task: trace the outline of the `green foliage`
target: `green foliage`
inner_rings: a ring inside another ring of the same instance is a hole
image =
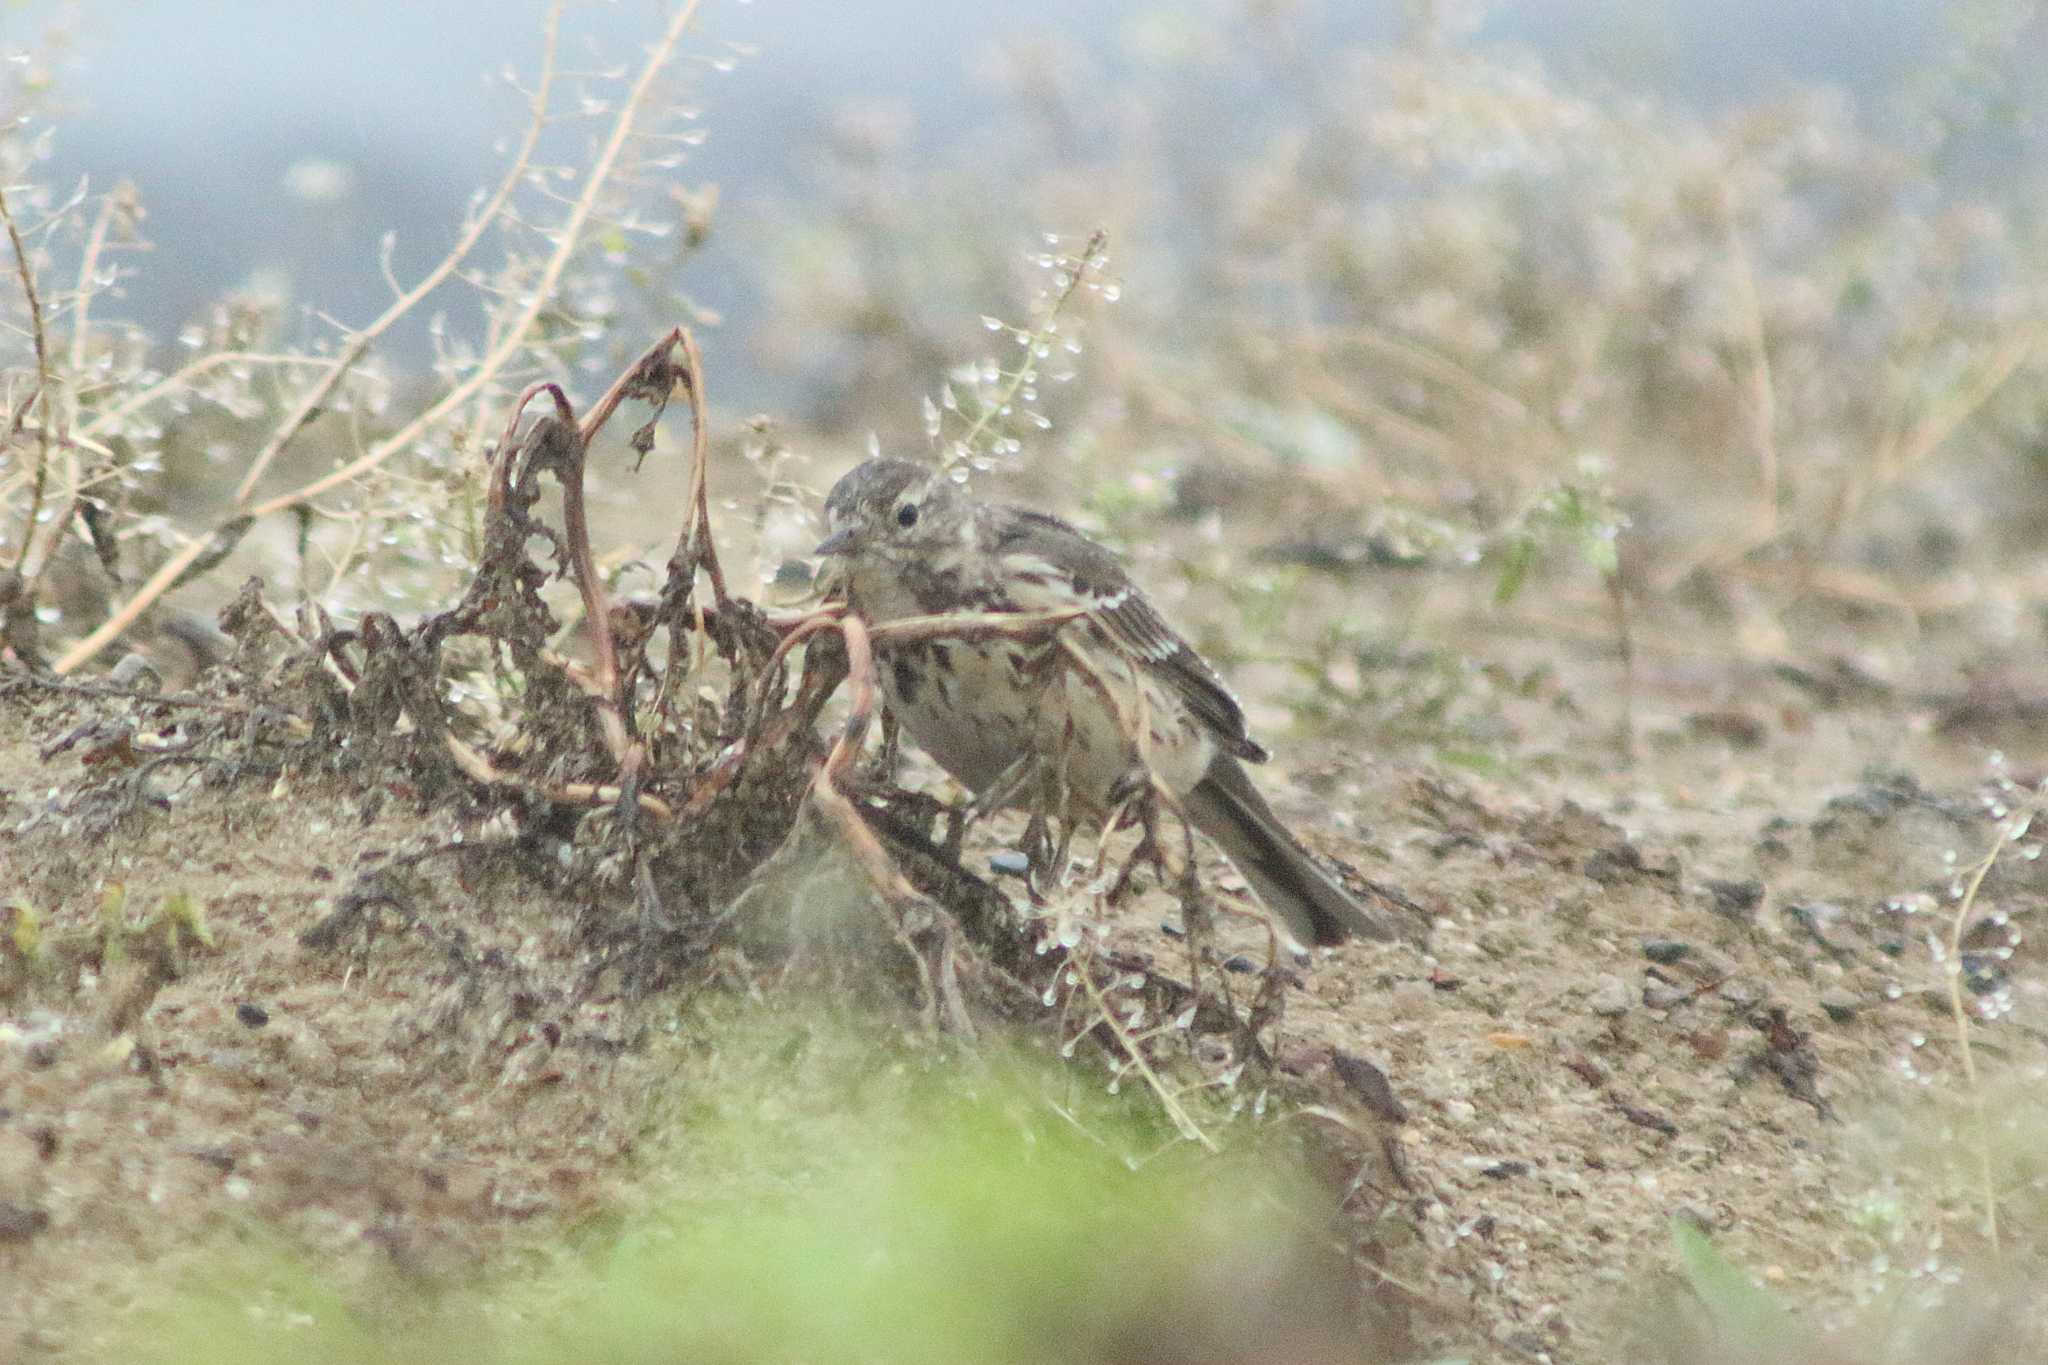
[[[1782,1358],[1806,1358],[1806,1334],[1777,1300],[1753,1282],[1749,1275],[1724,1257],[1696,1222],[1680,1215],[1671,1224],[1674,1245],[1689,1286],[1707,1312],[1716,1342],[1732,1357],[1746,1360],[1763,1352],[1788,1353]]]
[[[534,1269],[439,1293],[386,1276],[344,1294],[306,1261],[260,1239],[204,1252],[105,1358],[184,1362],[463,1360],[489,1362],[853,1359],[946,1362],[1107,1359],[1138,1343],[1181,1357],[1272,1342],[1342,1340],[1342,1262],[1283,1150],[1262,1142],[1215,1161],[1174,1140],[1151,1106],[1076,1087],[1073,1072],[1021,1059],[953,1063],[857,1025],[722,1009],[688,1021],[690,1034],[719,1039],[714,1054],[685,1063],[666,1113],[650,1116],[659,1134],[643,1198],[539,1256]]]
[[[24,963],[33,964],[40,958],[42,951],[43,930],[41,917],[29,904],[18,902],[8,906],[11,923],[8,941],[14,953]]]
[[[1546,547],[1560,544],[1575,552],[1582,562],[1606,579],[1618,571],[1617,537],[1629,522],[1615,504],[1613,492],[1604,483],[1576,480],[1559,482],[1544,491],[1499,537],[1497,555],[1499,563],[1493,597],[1496,606],[1505,606],[1517,597]],[[1599,466],[1588,463],[1581,466],[1584,474],[1598,475]]]

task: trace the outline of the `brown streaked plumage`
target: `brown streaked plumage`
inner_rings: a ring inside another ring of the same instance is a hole
[[[964,612],[1036,614],[1082,607],[1081,617],[1019,638],[950,639],[876,644],[877,669],[891,708],[910,737],[976,794],[1016,805],[1052,791],[1089,814],[1106,813],[1147,767],[1179,798],[1191,821],[1230,857],[1295,944],[1334,944],[1352,936],[1389,940],[1392,927],[1359,903],[1283,826],[1242,765],[1268,757],[1248,733],[1242,708],[1211,666],[1151,605],[1113,554],[1061,519],[1027,509],[977,502],[947,474],[906,460],[870,459],[839,479],[826,500],[829,534],[817,552],[842,560],[848,605],[872,625],[913,616]]]

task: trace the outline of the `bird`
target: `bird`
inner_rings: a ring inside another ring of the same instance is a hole
[[[1397,933],[1309,854],[1254,785],[1244,765],[1266,761],[1269,752],[1249,735],[1243,708],[1210,664],[1152,605],[1115,554],[1063,519],[1024,507],[976,500],[956,470],[876,455],[841,476],[825,498],[826,538],[817,546],[850,610],[870,627],[940,615],[995,624],[997,629],[926,630],[873,640],[877,680],[901,730],[974,795],[976,812],[1051,800],[1057,809],[1106,816],[1156,780],[1243,874],[1294,954],[1356,938],[1387,941]]]

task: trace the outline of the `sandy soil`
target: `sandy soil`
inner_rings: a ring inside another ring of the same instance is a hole
[[[1892,680],[1684,645],[1645,622],[1632,690],[1634,762],[1620,757],[1621,669],[1602,631],[1472,615],[1443,646],[1465,662],[1455,703],[1489,756],[1394,733],[1406,663],[1373,678],[1385,698],[1309,730],[1289,727],[1285,675],[1249,668],[1238,675],[1280,756],[1263,780],[1309,842],[1409,901],[1410,941],[1328,951],[1288,987],[1274,1047],[1289,1100],[1320,1105],[1364,1291],[1382,1349],[1488,1360],[1625,1358],[1640,1306],[1677,1284],[1670,1221],[1685,1215],[1807,1319],[1851,1321],[1859,1304],[1951,1279],[1986,1251],[1963,1155],[1933,1135],[1959,1122],[1960,1075],[1946,979],[1928,944],[1947,937],[1953,885],[1991,844],[1983,756],[2002,743],[2017,777],[2042,758],[2019,711],[1916,674]],[[206,713],[22,687],[0,698],[0,895],[17,930],[0,1001],[0,1321],[0,1356],[88,1355],[161,1266],[209,1232],[256,1219],[312,1253],[344,1288],[388,1271],[458,1269],[632,1199],[650,1106],[674,1071],[665,1032],[679,998],[608,971],[547,849],[405,781],[147,761]],[[1986,879],[1965,929],[1965,1005],[1996,1015],[1976,1030],[1986,1068],[2036,1055],[2048,1019],[2017,928],[2039,917],[2048,884],[2016,853]],[[1186,960],[1172,899],[1153,889],[1114,921],[1112,944],[1169,972]],[[1262,935],[1226,916],[1216,955],[1263,961]],[[1350,1058],[1378,1067],[1398,1104],[1369,1103]],[[1304,610],[1342,614],[1354,589],[1333,584]],[[177,905],[203,906],[203,938]],[[1001,830],[970,847],[979,867]],[[1216,860],[1214,885],[1242,885]]]

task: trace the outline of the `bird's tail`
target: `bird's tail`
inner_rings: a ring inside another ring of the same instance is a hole
[[[1275,917],[1295,947],[1337,944],[1353,936],[1384,941],[1396,938],[1396,929],[1385,917],[1368,910],[1328,872],[1321,868],[1281,823],[1237,759],[1226,754],[1217,756],[1204,778],[1182,801],[1192,823],[1221,847]]]

